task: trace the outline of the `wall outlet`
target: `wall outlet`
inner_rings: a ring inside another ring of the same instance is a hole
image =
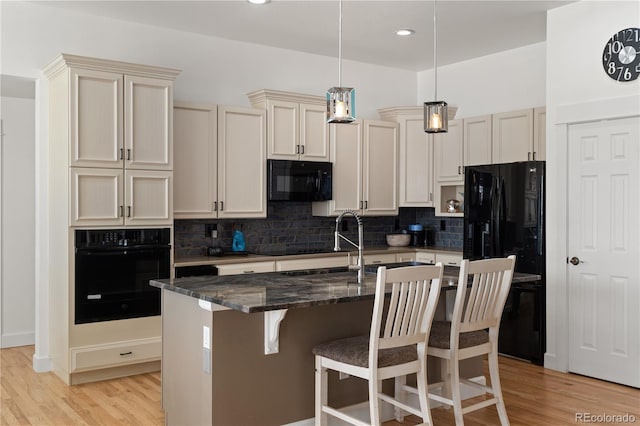
[[[217,238],[217,224],[205,224],[205,237],[216,238]]]

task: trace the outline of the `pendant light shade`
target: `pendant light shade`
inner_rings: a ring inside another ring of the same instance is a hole
[[[443,101],[424,102],[424,122],[425,132],[430,133],[439,133],[448,131],[448,110],[447,103]]]
[[[433,102],[424,102],[424,131],[427,133],[441,133],[448,132],[448,111],[446,102],[434,100]],[[433,13],[433,29],[434,33],[433,37],[434,41],[433,51],[434,59],[434,99],[437,99],[437,23],[436,0],[434,0]]]
[[[326,93],[327,105],[327,123],[349,123],[355,121],[355,89],[348,87],[342,87],[342,0],[339,1],[339,9],[339,59],[339,86],[330,88]]]

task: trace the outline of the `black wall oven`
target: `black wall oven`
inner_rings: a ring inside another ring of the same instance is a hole
[[[160,289],[149,286],[149,280],[166,278],[170,277],[170,228],[157,229],[85,230],[75,230],[75,324],[160,315]]]

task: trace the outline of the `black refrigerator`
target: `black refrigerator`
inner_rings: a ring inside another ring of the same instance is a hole
[[[504,310],[499,333],[499,352],[508,355],[542,365],[546,347],[545,324],[545,220],[544,211],[545,163],[541,161],[523,162],[474,166],[465,167],[464,226],[464,240],[463,244],[464,258],[472,260],[517,255],[515,271],[542,275],[542,280],[534,283],[513,283]]]

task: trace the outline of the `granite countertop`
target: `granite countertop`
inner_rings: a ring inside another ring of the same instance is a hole
[[[372,299],[375,294],[376,268],[366,268],[363,286],[356,284],[356,272],[337,268],[299,271],[248,274],[224,276],[204,276],[173,279],[151,280],[149,285],[211,302],[235,310],[247,313],[252,313],[283,309],[299,308]],[[459,271],[459,267],[445,266],[443,289],[455,288]],[[516,273],[512,282],[534,282],[542,278],[538,275]]]
[[[337,253],[328,248],[327,250],[313,253],[282,255],[260,254],[250,254],[236,255],[231,252],[219,257],[213,256],[202,256],[176,257],[174,260],[174,267],[194,266],[205,265],[224,265],[251,262],[262,262],[278,260],[282,260],[322,258],[337,256],[344,256],[348,254],[356,256],[358,251],[352,250],[344,250]],[[412,246],[399,247],[381,246],[372,246],[370,247],[365,247],[364,253],[368,255],[375,254],[418,252],[462,254],[462,250],[458,249],[445,248],[437,246],[422,246],[418,247]]]

